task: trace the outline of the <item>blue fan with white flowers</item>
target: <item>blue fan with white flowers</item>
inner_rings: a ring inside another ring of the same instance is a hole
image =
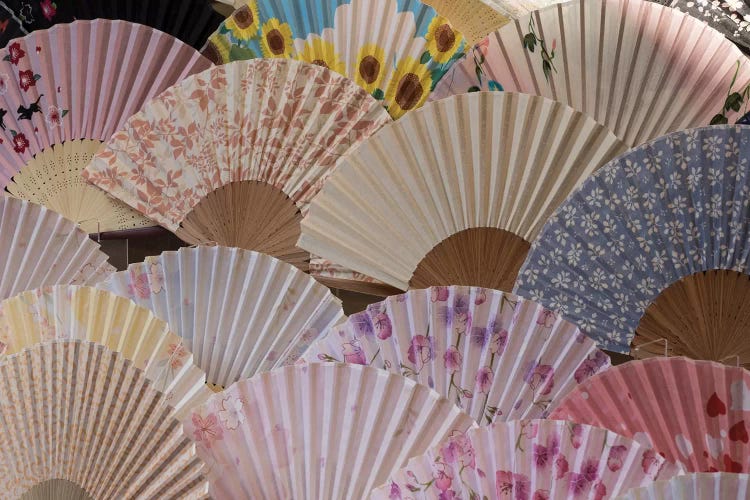
[[[723,125],[677,132],[657,139],[620,156],[595,173],[559,207],[535,241],[519,275],[515,291],[560,312],[596,339],[603,348],[621,352],[643,352],[675,354],[745,365],[750,361],[750,279],[747,272],[750,246],[750,127]]]

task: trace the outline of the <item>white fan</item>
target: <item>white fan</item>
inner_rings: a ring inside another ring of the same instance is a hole
[[[107,262],[108,257],[100,249],[99,245],[92,240],[71,221],[50,210],[30,202],[0,195],[0,255],[3,265],[0,271],[0,300],[27,290],[53,284],[94,284],[114,272],[115,268]]]
[[[568,107],[544,98],[510,93],[476,93],[433,102],[386,127],[340,161],[303,219],[300,247],[399,289],[458,284],[510,290],[532,241],[550,214],[589,174],[624,149],[624,145],[601,125]]]
[[[398,375],[368,367],[331,363],[284,367],[237,382],[196,409],[184,426],[198,446],[199,455],[209,467],[210,494],[216,499],[258,498],[333,499],[362,498],[412,457],[420,454],[455,432],[461,432],[475,425],[471,418],[432,390]]]
[[[750,474],[724,473],[695,473],[675,477],[669,480],[656,481],[646,486],[632,489],[617,498],[619,500],[702,500],[706,499],[739,500],[747,500],[750,496]]]
[[[242,249],[218,247],[185,248],[148,258],[144,263],[131,264],[127,270],[114,274],[99,287],[127,297],[150,310],[181,336],[195,356],[196,362],[207,374],[210,383],[225,387],[235,381],[284,364],[293,363],[308,346],[325,331],[343,319],[341,303],[328,289],[294,267],[267,255]]]

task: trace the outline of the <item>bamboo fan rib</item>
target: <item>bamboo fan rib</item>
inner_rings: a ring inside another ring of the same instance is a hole
[[[4,266],[0,270],[0,299],[8,298],[23,291],[54,284],[75,284],[84,285],[97,283],[116,270],[107,261],[108,257],[100,250],[100,246],[91,239],[71,221],[41,206],[21,200],[0,195],[0,254]]]
[[[119,21],[96,20],[57,25],[52,28],[35,32],[10,44],[0,65],[0,74],[4,75],[0,105],[2,131],[0,135],[0,184],[15,196],[42,204],[81,224],[88,233],[154,225],[151,221],[82,180],[79,175],[102,141],[106,140],[149,99],[186,76],[208,68],[212,64],[195,50],[169,35],[145,26]]]
[[[750,423],[750,372],[737,367],[728,367],[718,363],[675,357],[628,362],[593,376],[565,396],[549,417],[553,419],[562,419],[606,428],[650,446],[669,461],[683,467],[688,472],[747,472],[747,459],[750,454],[747,428]]]
[[[462,432],[475,425],[471,418],[429,388],[402,377],[369,367],[327,363],[304,366],[289,366],[237,382],[196,409],[189,420],[184,422],[186,432],[196,441],[199,455],[209,467],[210,494],[217,500],[243,498],[362,498],[411,457],[422,453],[455,432]]]
[[[386,0],[338,0],[321,3],[307,0],[256,0],[241,6],[209,37],[203,53],[217,64],[256,58],[290,58],[325,67],[352,80],[383,104],[394,119],[423,105],[435,85],[466,48],[463,35],[432,8],[418,1]],[[487,21],[492,19],[484,14]]]
[[[211,242],[263,251],[306,269],[310,254],[296,248],[301,210],[318,191],[339,158],[391,120],[378,103],[352,82],[324,68],[305,63],[283,60],[255,60],[237,62],[212,69],[184,80],[151,101],[117,133],[84,171],[84,177],[189,242],[195,244]]]
[[[391,500],[394,492],[410,492],[415,499],[430,499],[453,494],[455,498],[480,499],[496,498],[569,500],[573,498],[601,499],[610,498],[630,488],[651,484],[656,477],[667,478],[679,471],[648,447],[610,431],[592,426],[549,420],[517,420],[509,422],[502,422],[452,435],[449,439],[418,457],[411,459],[406,466],[393,474],[387,483],[373,491],[372,500]]]
[[[217,247],[186,248],[148,258],[145,263],[131,264],[127,270],[114,274],[98,287],[129,298],[138,304],[151,310],[155,316],[166,322],[184,339],[187,349],[194,353],[196,363],[206,372],[209,383],[225,387],[239,379],[294,362],[316,338],[343,319],[341,303],[328,289],[294,267],[267,255],[235,248]]]
[[[750,65],[737,47],[703,22],[677,11],[646,0],[574,0],[533,12],[496,31],[452,67],[429,98],[436,99],[473,90],[503,90],[544,96],[566,104],[596,119],[629,146],[635,146],[672,131],[709,124],[713,116],[722,111],[726,97],[730,91],[741,91],[750,81]],[[728,115],[730,119],[737,114],[732,110]]]
[[[400,289],[438,285],[460,284],[510,289],[528,246],[546,219],[574,188],[597,168],[625,148],[622,143],[599,124],[564,105],[543,98],[509,93],[476,93],[432,103],[380,131],[344,159],[313,202],[302,224],[300,247]]]
[[[211,394],[205,387],[206,374],[193,364],[192,354],[184,345],[182,339],[170,331],[167,324],[153,315],[148,309],[137,306],[134,302],[109,292],[88,287],[61,285],[25,292],[0,302],[0,337],[5,355],[13,354],[38,343],[56,339],[67,340],[82,340],[95,342],[121,354],[137,368],[143,370],[155,389],[166,395],[166,400],[175,410],[175,415],[180,417],[192,407],[203,402]]]
[[[560,312],[585,330],[606,349],[643,355],[664,353],[666,339],[667,353],[748,366],[750,358],[747,292],[750,224],[750,178],[746,167],[750,142],[750,126],[715,126],[674,133],[627,152],[594,174],[552,215],[533,246],[519,276],[516,291]]]
[[[697,500],[713,498],[719,498],[729,500],[742,500],[750,497],[750,474],[742,474],[718,472],[714,473],[697,473],[677,476],[669,480],[655,481],[649,485],[631,489],[624,494],[618,497],[618,500]]]
[[[203,463],[196,455],[195,447],[185,435],[179,421],[169,416],[171,410],[161,393],[152,388],[147,378],[127,360],[100,345],[77,341],[59,341],[39,345],[4,359],[0,365],[0,418],[7,431],[0,438],[0,486],[6,498],[64,498],[64,494],[74,494],[73,498],[205,498],[208,489]]]

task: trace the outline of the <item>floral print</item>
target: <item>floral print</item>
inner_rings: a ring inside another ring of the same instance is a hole
[[[332,329],[303,355],[308,362],[333,361],[372,365],[401,374],[437,390],[481,422],[545,415],[551,403],[595,373],[609,368],[609,358],[571,324],[535,303],[507,293],[475,287],[445,286],[411,291],[368,306],[367,310],[350,316],[347,322]]]
[[[410,492],[410,498],[457,498],[468,499],[491,498],[515,500],[610,498],[631,488],[649,484],[656,478],[666,479],[679,472],[651,449],[635,441],[600,428],[584,425],[579,427],[583,446],[574,449],[568,437],[573,430],[568,422],[548,420],[497,422],[465,433],[455,433],[442,445],[429,449],[424,455],[414,458],[372,494],[374,499],[388,499],[394,493]],[[649,462],[648,471],[641,463]],[[616,462],[618,467],[608,466]]]
[[[726,37],[747,50],[750,46],[750,7],[741,0],[659,0],[660,3],[689,14],[708,23],[712,27],[723,33]]]
[[[750,225],[750,129],[737,126],[715,126],[674,133],[632,150],[596,172],[552,216],[533,245],[518,278],[516,292],[536,300],[578,324],[605,349],[628,353],[634,332],[647,307],[659,293],[678,280],[695,273],[713,269],[730,269],[748,274],[748,254],[740,249],[749,245]],[[690,177],[706,181],[689,182]]]
[[[748,472],[747,458],[750,454],[750,439],[746,430],[750,424],[750,371],[707,361],[698,361],[677,357],[673,358],[655,358],[625,364],[592,377],[565,396],[552,413],[550,418],[563,418],[573,421],[607,428],[649,445],[653,450],[643,456],[640,464],[644,473],[655,475],[662,457],[691,472]],[[614,471],[624,463],[621,450],[613,448],[608,455],[607,467]],[[679,408],[685,418],[674,419],[674,408]]]
[[[339,0],[331,3],[330,11],[323,14],[307,12],[303,4],[293,12],[271,0],[251,0],[226,20],[209,39],[205,55],[218,64],[238,60],[262,57],[287,57],[323,66],[350,78],[383,104],[395,119],[422,105],[435,85],[455,61],[461,57],[466,47],[463,36],[429,6],[418,3],[405,3],[398,0]],[[395,40],[366,37],[361,45],[337,46],[335,42],[348,38],[348,32],[362,26],[369,26],[375,11],[382,29],[372,33],[390,32],[387,26],[399,26],[399,32],[407,35]],[[334,20],[330,25],[320,21]]]

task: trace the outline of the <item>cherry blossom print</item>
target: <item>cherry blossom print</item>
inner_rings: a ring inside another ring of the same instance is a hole
[[[437,286],[431,288],[431,298],[432,302],[444,302],[448,300],[450,294],[449,287],[443,286]]]
[[[583,441],[583,434],[584,428],[582,424],[572,423],[570,430],[570,441],[572,445],[577,450],[581,445]]]
[[[34,74],[33,70],[20,70],[19,73],[19,85],[23,91],[28,91],[32,87],[36,87],[36,81],[40,79],[40,75]]]
[[[623,465],[623,458],[627,455],[628,449],[623,445],[619,445],[611,447],[609,452],[607,460],[607,466],[610,471],[617,471],[621,469]]]
[[[555,461],[555,478],[558,480],[562,479],[570,471],[569,464],[565,456],[559,455]]]
[[[57,7],[55,3],[51,0],[44,0],[40,2],[40,7],[43,15],[48,21],[52,21],[55,16],[57,11]]]
[[[583,462],[581,469],[581,473],[586,480],[591,483],[598,479],[598,459],[590,459]]]
[[[594,500],[602,500],[607,497],[607,489],[605,484],[601,482],[598,482],[594,487]]]
[[[246,417],[244,413],[243,404],[242,400],[233,396],[230,396],[221,400],[219,413],[219,417],[224,427],[228,430],[235,430],[246,421]]]
[[[167,353],[169,356],[169,361],[170,367],[174,370],[181,368],[184,364],[185,358],[188,356],[189,352],[183,344],[171,343],[168,348]]]
[[[547,490],[543,490],[539,489],[541,490],[536,490],[533,495],[532,500],[550,500],[550,492]]]
[[[471,330],[471,344],[483,350],[487,345],[490,339],[490,335],[491,333],[489,329],[485,327],[473,327]]]
[[[529,500],[531,495],[531,483],[528,477],[522,474],[518,474],[508,471],[496,471],[496,482],[497,498],[509,498],[515,500]]]
[[[351,324],[353,325],[358,336],[370,336],[374,335],[374,327],[371,320],[369,315],[365,311],[358,313],[351,316],[350,319]]]
[[[534,462],[537,468],[543,469],[550,466],[560,450],[560,442],[559,438],[556,434],[548,437],[546,445],[536,444],[533,445]]]
[[[501,354],[504,352],[507,342],[509,333],[506,329],[502,329],[497,332],[493,332],[490,341],[490,352],[493,354]]]
[[[607,355],[601,351],[597,351],[590,356],[574,371],[574,377],[577,383],[580,384],[598,372],[604,367],[608,366],[610,361]]]
[[[391,337],[392,333],[392,325],[390,319],[386,313],[381,312],[376,315],[373,320],[373,324],[376,332],[377,337],[381,340],[385,340]]]
[[[25,51],[21,47],[20,42],[14,42],[8,46],[8,54],[3,59],[9,62],[14,65],[18,65],[19,61],[26,55]]]
[[[490,389],[492,385],[494,375],[492,371],[489,367],[483,367],[478,370],[476,377],[476,384],[477,388],[481,393],[488,394]]]
[[[552,366],[533,361],[528,364],[525,370],[524,380],[534,391],[537,395],[545,395],[549,394],[554,386],[554,370]]]
[[[546,328],[551,328],[554,324],[558,316],[552,311],[547,309],[542,310],[537,318],[537,324]]]
[[[148,275],[141,267],[137,268],[134,268],[131,273],[131,278],[128,286],[130,295],[138,298],[139,299],[148,299],[151,293]]]
[[[454,347],[449,347],[443,355],[445,368],[447,369],[449,373],[455,373],[461,370],[461,365],[463,357],[461,353]]]
[[[473,469],[475,466],[475,452],[472,444],[466,433],[454,431],[446,444],[441,449],[441,455],[447,464],[456,465],[462,469],[467,467]]]
[[[655,477],[660,467],[663,462],[662,460],[653,449],[649,449],[643,452],[641,461],[641,465],[644,473],[645,473],[652,477]]]
[[[196,441],[203,444],[207,448],[211,448],[211,445],[217,441],[222,440],[224,432],[215,413],[210,413],[204,418],[197,413],[193,413],[191,418],[193,429],[193,436]]]
[[[423,368],[425,364],[430,362],[433,358],[434,354],[433,349],[433,340],[427,336],[421,335],[417,335],[411,339],[408,351],[408,360],[415,365],[416,372],[418,372]]]
[[[12,142],[14,151],[20,154],[24,153],[29,146],[29,142],[23,133],[13,133],[13,137]]]
[[[355,364],[366,365],[367,361],[359,341],[353,340],[350,342],[342,344],[342,351],[344,358],[344,362]]]
[[[62,125],[62,119],[69,111],[53,105],[50,105],[45,115],[45,119],[46,123],[52,127],[57,127]]]
[[[8,85],[10,81],[10,79],[7,73],[0,73],[0,96],[4,95],[7,93],[8,89]]]
[[[437,462],[433,468],[433,476],[435,485],[437,489],[443,492],[447,490],[452,486],[453,478],[452,473],[452,469],[443,463]]]
[[[388,496],[389,500],[402,500],[401,490],[398,484],[394,482],[390,482],[390,489],[389,494]]]
[[[485,303],[487,299],[487,293],[486,289],[480,288],[479,290],[478,288],[474,299],[474,305],[477,306],[481,305]]]

